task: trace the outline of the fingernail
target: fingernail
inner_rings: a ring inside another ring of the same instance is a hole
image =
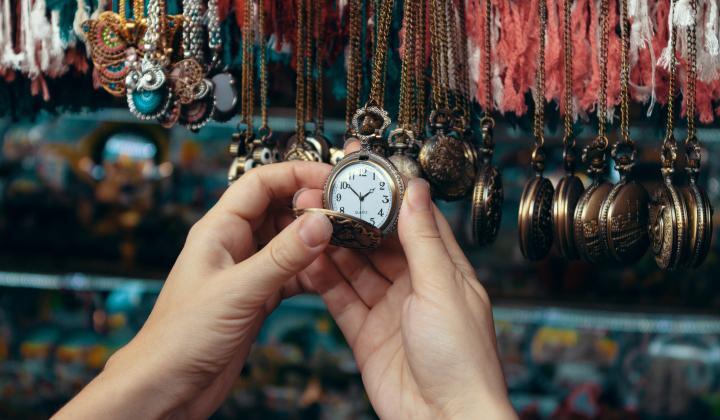
[[[307,190],[309,189],[307,188],[300,188],[294,195],[292,201],[292,205],[293,209],[297,208],[297,201],[301,194]]]
[[[418,211],[426,211],[430,209],[431,204],[431,200],[428,182],[421,178],[414,178],[408,182],[407,199],[411,209]]]
[[[333,231],[332,225],[327,217],[318,213],[308,213],[300,219],[299,235],[302,241],[309,247],[313,248],[329,242]]]

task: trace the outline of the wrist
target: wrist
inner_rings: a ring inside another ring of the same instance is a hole
[[[496,420],[513,420],[518,419],[517,414],[507,398],[489,398],[481,397],[476,394],[470,394],[466,399],[444,406],[442,418],[448,420],[456,420],[486,418]]]

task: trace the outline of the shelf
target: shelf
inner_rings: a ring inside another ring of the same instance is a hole
[[[42,289],[59,290],[90,291],[108,291],[120,289],[138,289],[145,292],[152,293],[160,292],[163,282],[159,280],[142,279],[102,276],[87,275],[80,273],[56,274],[42,274],[0,271],[0,287],[8,287]]]

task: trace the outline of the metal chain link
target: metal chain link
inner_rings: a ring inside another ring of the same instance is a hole
[[[485,17],[483,51],[484,68],[485,96],[484,106],[485,110],[485,114],[484,118],[492,118],[493,106],[494,106],[492,93],[492,42],[491,38],[492,34],[491,28],[492,24],[492,13],[491,0],[485,0]]]
[[[608,80],[607,69],[608,51],[609,35],[608,31],[609,23],[609,4],[608,0],[601,0],[601,5],[599,31],[601,31],[600,38],[599,64],[600,74],[600,84],[599,88],[597,109],[598,127],[598,136],[595,143],[602,142],[606,143],[603,149],[607,147],[606,129],[607,121],[607,90]]]
[[[254,98],[254,39],[255,33],[253,25],[254,23],[254,12],[253,1],[247,0],[245,6],[243,24],[243,57],[242,78],[243,84],[242,89],[243,111],[242,120],[245,125],[245,138],[246,142],[250,142],[253,137],[253,120]]]
[[[348,61],[347,78],[346,120],[346,130],[350,134],[352,118],[355,112],[360,105],[361,71],[362,73],[360,59],[361,50],[360,46],[361,40],[361,32],[360,28],[361,16],[361,7],[364,0],[349,0],[349,32],[348,51],[349,57]]]
[[[416,44],[415,49],[416,53],[415,72],[416,94],[416,112],[415,129],[414,131],[417,137],[423,132],[423,128],[425,124],[426,104],[425,100],[426,90],[425,76],[427,31],[426,28],[426,17],[427,5],[426,0],[415,0],[413,12],[415,21],[417,26],[416,35]]]
[[[545,97],[544,93],[545,83],[545,45],[547,26],[547,5],[545,0],[539,0],[539,15],[540,27],[536,76],[535,97],[534,124],[533,131],[535,144],[532,154],[533,165],[538,169],[543,163],[544,157],[543,149],[544,145],[544,111]]]
[[[398,116],[398,127],[408,130],[412,130],[412,125],[415,120],[414,116],[415,110],[413,96],[413,91],[412,80],[415,76],[415,37],[416,27],[413,14],[414,0],[404,0],[403,12],[405,23],[404,55],[401,66],[400,94]]]
[[[261,121],[261,130],[265,135],[269,135],[268,116],[267,108],[268,94],[267,56],[266,50],[267,48],[267,40],[265,30],[265,13],[263,0],[258,0],[258,25],[260,56],[260,68],[259,72],[260,80],[260,97]],[[209,0],[213,2],[218,0]]]
[[[296,130],[297,144],[302,145],[305,140],[305,82],[305,41],[304,41],[306,29],[305,14],[305,0],[297,0],[296,47],[295,46],[296,58]]]
[[[369,103],[382,108],[384,104],[384,91],[387,51],[387,46],[394,2],[394,0],[382,0],[380,7],[375,13],[379,13],[377,21],[377,34],[375,52],[373,59],[372,76]]]
[[[573,78],[572,55],[573,53],[571,31],[571,12],[572,0],[564,0],[563,7],[563,26],[564,78],[564,125],[563,148],[563,157],[565,169],[570,172],[574,171],[576,141],[573,132],[572,120],[573,116]]]
[[[673,173],[677,156],[677,144],[673,133],[674,127],[674,103],[677,66],[676,48],[677,30],[675,26],[671,23],[670,38],[669,43],[670,55],[668,89],[667,109],[666,132],[661,148],[660,156],[662,167],[662,173],[666,176]],[[673,10],[676,0],[673,0]]]
[[[687,160],[687,169],[692,173],[696,173],[700,171],[701,157],[701,150],[697,139],[695,122],[696,114],[695,110],[696,102],[697,55],[697,42],[696,31],[698,15],[697,8],[697,0],[691,0],[691,4],[693,13],[693,22],[688,29],[687,40],[689,51],[687,70],[686,97],[687,129],[687,137],[685,141],[685,148]]]
[[[315,65],[315,82],[314,86],[315,94],[315,113],[314,117],[315,125],[315,131],[318,133],[324,133],[323,88],[323,77],[324,43],[324,26],[321,20],[322,16],[321,1],[313,0],[314,10],[315,44],[315,53],[314,57]]]
[[[621,67],[620,72],[621,94],[621,113],[620,134],[622,143],[632,144],[629,133],[629,85],[630,79],[629,56],[630,32],[630,26],[627,11],[627,0],[620,0],[620,16],[621,38]]]
[[[465,17],[465,0],[458,0],[455,2],[449,2],[449,6],[452,12],[453,22],[457,21],[457,25],[451,25],[450,29],[452,36],[453,57],[455,84],[457,95],[455,104],[454,104],[456,112],[459,112],[464,120],[464,124],[468,124],[470,115],[469,88],[469,74],[467,48],[467,37]],[[454,3],[457,7],[453,8]]]

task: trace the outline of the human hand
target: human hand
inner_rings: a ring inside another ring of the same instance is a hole
[[[399,218],[399,239],[386,239],[382,247],[366,254],[342,248],[330,247],[301,274],[322,297],[353,351],[369,398],[378,415],[384,419],[470,418],[509,419],[517,417],[509,403],[506,388],[498,357],[490,302],[486,292],[475,276],[475,272],[457,243],[447,222],[431,201],[428,184],[422,180],[412,180],[409,185]],[[317,206],[317,192],[308,192],[298,196],[298,207]]]
[[[332,231],[331,223],[322,215],[308,214],[295,221],[289,205],[294,193],[305,187],[311,192],[322,188],[331,167],[320,163],[288,162],[252,169],[232,185],[213,208],[194,225],[145,325],[131,342],[112,356],[102,373],[75,398],[57,414],[57,418],[158,418],[162,417],[207,418],[224,400],[239,374],[263,321],[283,298],[306,290],[295,275],[319,256],[328,244]]]

